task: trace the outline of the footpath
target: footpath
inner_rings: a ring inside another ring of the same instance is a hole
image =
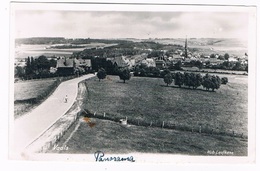
[[[26,147],[45,132],[51,126],[63,116],[71,107],[76,100],[77,96],[79,82],[91,78],[95,76],[94,74],[89,74],[70,80],[61,83],[53,93],[53,94],[37,107],[33,110],[26,114],[15,120],[10,130],[10,158],[15,159],[23,159],[23,153]],[[67,94],[67,102],[64,101]]]

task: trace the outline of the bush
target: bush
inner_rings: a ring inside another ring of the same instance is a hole
[[[227,84],[228,82],[228,78],[227,77],[223,77],[222,79],[221,77],[221,84]]]

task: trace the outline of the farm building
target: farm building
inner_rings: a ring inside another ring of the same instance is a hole
[[[113,63],[113,65],[118,67],[119,68],[130,68],[134,66],[135,64],[135,60],[130,60],[128,59],[124,56],[120,56],[116,57],[107,59],[109,58],[106,59],[109,60]]]
[[[57,67],[57,73],[60,75],[70,75],[74,74],[74,70],[76,66],[76,64],[75,59],[74,59],[60,58],[62,59],[58,59],[57,62],[56,69]]]

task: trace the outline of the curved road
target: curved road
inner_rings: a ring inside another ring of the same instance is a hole
[[[14,121],[12,133],[11,135],[13,139],[11,139],[11,151],[10,155],[16,159],[20,159],[22,157],[22,153],[26,146],[27,146],[33,141],[37,138],[43,133],[52,125],[63,115],[68,111],[75,101],[77,96],[78,84],[80,81],[96,76],[93,74],[89,74],[70,80],[61,83],[53,93],[53,94],[37,107],[30,112],[22,116]],[[63,102],[66,95],[69,97],[67,103]]]

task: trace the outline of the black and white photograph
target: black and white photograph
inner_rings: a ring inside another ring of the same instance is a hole
[[[228,162],[233,159],[243,163],[254,160],[255,152],[255,109],[256,15],[256,7],[252,6],[183,5],[107,4],[26,3],[12,2],[10,7],[11,29],[10,76],[11,88],[9,117],[10,131],[9,158],[17,160],[52,160],[100,162],[118,162],[122,163],[143,162],[167,162],[171,163],[183,161],[188,162],[197,161]]]

